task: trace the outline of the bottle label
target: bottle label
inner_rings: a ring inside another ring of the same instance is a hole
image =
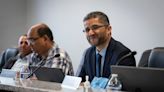
[[[30,75],[30,71],[28,67],[29,66],[23,66],[21,69],[20,74],[20,78],[25,79]]]
[[[30,73],[21,73],[20,76],[20,78],[25,79],[29,76]]]

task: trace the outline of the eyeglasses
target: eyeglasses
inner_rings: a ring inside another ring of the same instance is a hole
[[[94,31],[102,27],[109,26],[107,25],[92,25],[91,27],[87,27],[82,31],[87,33],[91,30]]]
[[[31,44],[34,44],[36,40],[37,40],[41,37],[38,37],[34,38],[28,38],[28,42]]]

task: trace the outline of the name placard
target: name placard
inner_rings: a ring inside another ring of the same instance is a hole
[[[61,86],[65,88],[76,89],[78,88],[80,84],[82,79],[81,78],[81,77],[72,76],[66,75],[63,81]]]

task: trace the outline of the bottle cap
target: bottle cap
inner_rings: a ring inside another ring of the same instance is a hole
[[[112,74],[113,77],[118,77],[118,74]]]
[[[89,79],[89,76],[87,74],[86,76],[86,81],[90,80]]]

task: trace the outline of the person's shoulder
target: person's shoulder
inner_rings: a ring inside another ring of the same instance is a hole
[[[60,53],[65,53],[66,55],[67,51],[65,49],[57,47],[58,48],[54,48],[54,52],[59,54]]]
[[[121,42],[114,39],[112,41],[112,48],[113,54],[117,55],[121,55],[121,56],[130,52],[131,50],[122,43]]]
[[[59,54],[60,59],[61,58],[70,59],[70,57],[66,50],[62,48],[58,47],[54,48],[53,47],[54,53],[52,54],[56,54],[54,55]]]
[[[118,50],[131,50],[121,42],[120,41],[114,40],[115,44],[115,48]]]
[[[95,46],[91,46],[89,47],[84,51],[87,52],[93,50],[95,50],[96,47]]]
[[[54,44],[53,48],[51,48],[52,51],[57,53],[62,52],[66,52],[66,50],[60,47],[56,44]]]
[[[33,51],[30,55],[29,53],[29,56],[34,57],[38,56],[38,54],[34,52]]]

